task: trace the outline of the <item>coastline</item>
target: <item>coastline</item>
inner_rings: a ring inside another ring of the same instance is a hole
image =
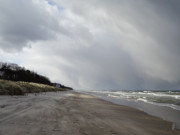
[[[161,134],[166,135],[180,135],[180,131],[176,129],[172,130],[172,123],[150,115],[144,112],[130,107],[114,104],[110,102],[104,100],[91,95],[72,91],[66,92],[55,92],[43,94],[40,94],[36,96],[33,95],[21,97],[16,97],[0,96],[0,134],[2,135],[9,134],[7,135],[30,134],[36,135],[41,134],[50,134],[54,135],[58,134],[67,135],[73,134],[74,135],[101,135],[99,134],[108,135],[121,135],[119,134],[127,135],[131,134],[136,135],[157,135]]]
[[[146,113],[153,116],[158,117],[164,120],[174,123],[174,127],[180,130],[180,118],[179,116],[180,110],[172,108],[166,105],[167,106],[159,105],[155,104],[157,103],[151,103],[138,100],[132,100],[125,98],[116,98],[108,96],[101,94],[94,93],[90,92],[91,93],[85,92],[83,92],[94,96],[119,105],[128,106],[137,109]]]

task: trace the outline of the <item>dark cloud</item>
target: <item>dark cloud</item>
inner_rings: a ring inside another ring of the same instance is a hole
[[[179,16],[180,11],[179,7],[180,1],[178,0],[168,1],[170,0],[161,0],[155,1],[157,0],[150,0],[152,1],[147,1],[155,8],[153,8],[156,12],[156,13],[160,14],[164,17],[171,18],[173,22],[174,21],[179,20],[178,16]]]
[[[178,0],[168,1],[170,0],[140,0],[136,1],[132,0],[79,0],[75,1],[69,0],[62,1],[54,0],[49,5],[47,1],[41,0],[25,1],[21,0],[12,5],[10,0],[0,3],[0,15],[2,16],[0,20],[0,47],[6,49],[20,49],[24,46],[31,44],[31,48],[26,48],[17,56],[17,60],[21,61],[22,65],[26,66],[48,76],[53,80],[66,84],[78,89],[178,89],[180,86],[180,63],[179,59],[180,43],[179,37],[180,33],[180,15],[180,11],[178,7],[180,3]],[[8,58],[12,59],[13,55]]]
[[[44,2],[28,1],[20,0],[16,2],[12,0],[8,0],[6,1],[0,1],[0,35],[1,39],[0,42],[1,48],[8,49],[6,50],[12,49],[19,50],[24,46],[25,46],[30,42],[34,42],[40,40],[47,40],[55,38],[56,32],[58,32],[59,28],[58,21],[55,17],[50,14],[46,8],[48,8],[48,4]]]
[[[180,11],[179,4],[180,6],[180,1],[176,0],[171,1],[165,0],[159,0],[157,1],[153,0],[148,2],[152,5],[154,11],[160,19],[161,21],[158,26],[159,31],[155,33],[154,34],[156,38],[156,40],[158,40],[164,44],[166,44],[163,46],[167,46],[170,51],[172,51],[172,53],[179,53],[180,47],[179,45],[180,43],[179,37],[180,33],[180,27],[177,26],[180,24]]]

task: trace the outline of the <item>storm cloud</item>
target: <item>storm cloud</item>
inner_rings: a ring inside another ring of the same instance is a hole
[[[20,0],[16,2],[12,0],[8,0],[6,1],[0,1],[0,31],[1,40],[0,45],[3,49],[8,50],[21,50],[23,46],[27,46],[29,42],[33,42],[41,40],[48,40],[53,39],[60,28],[58,26],[58,20],[57,20],[55,15],[51,15],[50,11],[49,13],[47,9],[52,7],[46,3],[48,2],[28,1]],[[54,9],[49,9],[52,10]]]
[[[180,85],[180,41],[179,37],[180,33],[180,10],[179,8],[180,4],[179,0],[175,0],[171,1],[167,0],[140,0],[136,1],[132,0],[74,0],[54,0],[50,1],[44,0],[34,0],[28,1],[20,0],[16,2],[9,0],[4,1],[0,0],[0,61],[7,61],[16,63],[41,73],[41,74],[49,76],[52,81],[56,81],[73,87],[76,89],[179,89]]]

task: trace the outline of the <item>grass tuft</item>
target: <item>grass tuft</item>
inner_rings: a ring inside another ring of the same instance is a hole
[[[17,82],[5,80],[0,80],[0,95],[25,95],[27,93],[31,93],[48,92],[64,91],[67,89],[59,88],[55,88],[57,87],[42,84],[34,83],[24,82],[20,82],[22,81]]]

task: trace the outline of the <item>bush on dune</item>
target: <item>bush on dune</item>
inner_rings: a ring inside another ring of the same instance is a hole
[[[14,82],[10,81],[2,80],[0,80],[0,92],[1,90],[0,94],[5,95],[24,95],[25,94],[21,86],[20,86]]]
[[[22,82],[17,82],[5,80],[0,80],[0,95],[25,95],[27,93],[34,93],[45,92],[49,92],[52,91],[50,92],[62,91],[66,89],[59,88],[55,88],[57,87],[41,84],[36,83]]]

